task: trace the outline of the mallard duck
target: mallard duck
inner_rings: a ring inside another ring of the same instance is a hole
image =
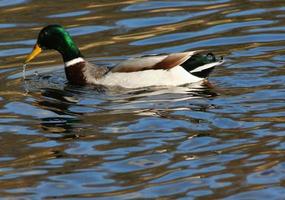
[[[58,51],[62,56],[64,63],[66,77],[69,83],[77,85],[96,84],[111,86],[120,86],[130,88],[153,86],[174,86],[192,83],[202,81],[206,79],[212,71],[214,67],[223,63],[223,59],[218,59],[211,53],[203,54],[202,51],[193,51],[167,54],[153,55],[132,58],[122,62],[111,68],[94,65],[84,59],[80,51],[67,31],[61,25],[48,25],[41,30],[38,36],[37,42],[32,51],[27,57],[24,63],[26,64],[32,60],[44,50],[53,49]]]

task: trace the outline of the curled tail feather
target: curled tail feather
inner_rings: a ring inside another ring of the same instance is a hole
[[[192,56],[182,64],[181,65],[183,68],[193,75],[198,77],[201,78],[207,78],[211,72],[212,72],[215,67],[215,66],[219,65],[223,63],[223,57],[221,57],[218,61],[216,58],[214,54],[213,53],[209,53],[205,55],[198,53]]]

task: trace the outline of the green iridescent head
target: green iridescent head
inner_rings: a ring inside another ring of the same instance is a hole
[[[41,30],[38,36],[37,42],[32,52],[27,58],[25,62],[26,63],[27,63],[36,57],[43,50],[53,49],[56,50],[61,53],[62,57],[65,62],[73,59],[78,57],[82,57],[80,51],[74,42],[69,34],[62,26],[58,25],[48,25]]]

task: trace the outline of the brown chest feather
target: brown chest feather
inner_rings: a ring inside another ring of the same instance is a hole
[[[69,82],[69,83],[77,85],[86,85],[86,78],[84,74],[85,62],[81,62],[72,66],[66,67],[65,66],[65,71],[67,79]]]

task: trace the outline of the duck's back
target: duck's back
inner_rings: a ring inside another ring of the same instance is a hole
[[[86,78],[89,83],[106,85],[119,86],[130,88],[164,85],[168,86],[181,85],[201,81],[208,77],[208,76],[215,66],[221,64],[223,61],[217,61],[214,55],[212,54],[203,55],[196,51],[190,52],[176,53],[165,55],[158,55],[146,56],[129,59],[119,64],[111,69],[104,67],[93,66],[87,63]]]

